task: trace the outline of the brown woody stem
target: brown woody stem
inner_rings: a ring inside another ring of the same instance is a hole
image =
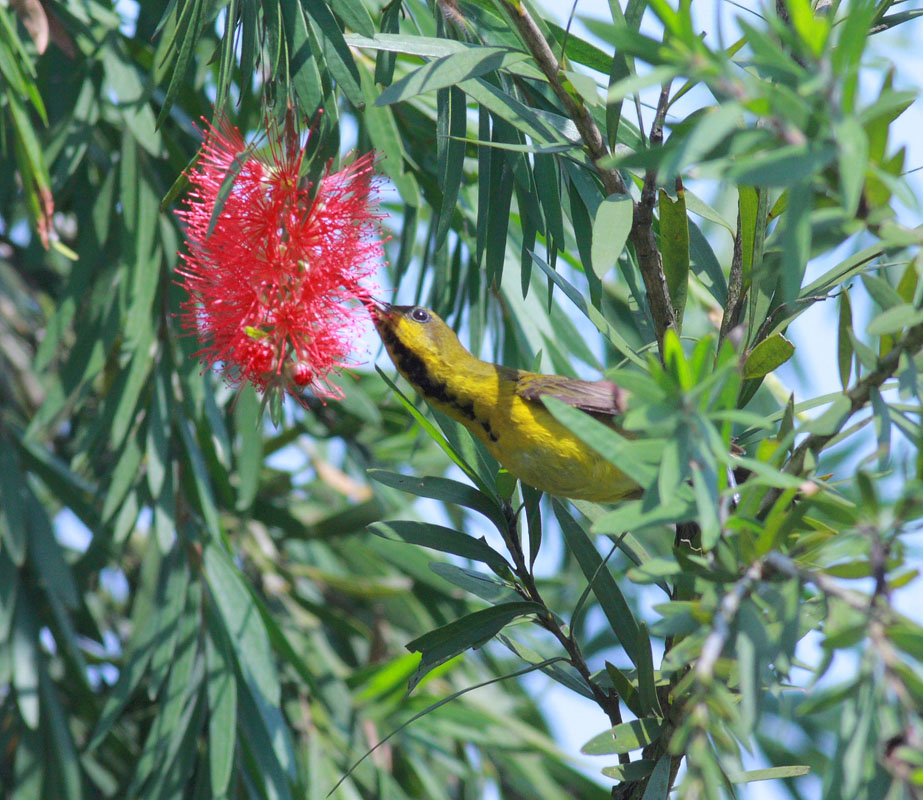
[[[628,187],[617,169],[601,165],[610,153],[600,130],[587,107],[560,68],[558,61],[541,31],[524,4],[519,0],[500,0],[503,6],[556,96],[578,129],[587,152],[593,163],[606,194],[628,194]],[[668,328],[676,328],[676,320],[663,269],[662,257],[653,231],[653,205],[643,203],[635,203],[629,239],[635,247],[653,321],[657,342],[662,354],[663,336]],[[660,116],[661,136],[662,142],[662,116]]]

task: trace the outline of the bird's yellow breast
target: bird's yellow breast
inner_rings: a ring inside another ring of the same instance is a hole
[[[540,401],[522,399],[516,392],[518,371],[487,363],[489,369],[443,370],[430,364],[429,385],[422,388],[424,396],[431,405],[462,424],[483,443],[498,462],[517,478],[541,490],[555,495],[598,502],[613,502],[637,492],[637,485],[623,471],[604,459],[553,417]]]

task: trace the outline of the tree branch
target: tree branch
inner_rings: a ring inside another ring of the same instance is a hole
[[[710,681],[716,663],[730,634],[732,625],[743,601],[753,590],[754,586],[763,577],[763,560],[753,563],[722,599],[715,614],[711,630],[703,645],[695,670],[697,679],[703,682]]]
[[[850,407],[847,417],[857,412],[869,402],[871,390],[878,388],[893,375],[897,368],[901,357],[905,353],[912,355],[923,346],[923,323],[909,329],[905,335],[895,343],[891,350],[886,355],[879,359],[876,367],[844,394],[850,400]],[[838,434],[839,430],[823,434],[813,433],[806,437],[794,451],[786,469],[791,474],[801,474],[808,453],[816,454],[832,439]]]
[[[616,194],[629,194],[627,185],[618,170],[601,164],[610,154],[604,139],[589,110],[560,68],[557,60],[542,32],[521,0],[499,0],[503,6],[559,101],[576,126],[607,195]],[[662,355],[663,337],[668,328],[676,328],[676,320],[663,269],[662,258],[653,230],[653,204],[647,205],[635,202],[632,225],[629,238],[635,248],[646,289],[658,346]],[[663,114],[658,113],[661,141]],[[666,106],[662,91],[661,102],[664,114]],[[652,184],[655,177],[649,170],[648,177]]]
[[[559,624],[543,599],[525,559],[516,524],[516,517],[509,505],[505,503],[505,514],[507,522],[507,530],[504,537],[505,543],[514,563],[514,571],[519,580],[516,589],[524,599],[537,603],[545,609],[545,613],[538,616],[538,622],[556,638],[568,655],[568,661],[579,674],[593,695],[594,700],[608,717],[612,726],[621,724],[622,720],[618,695],[605,689],[594,680],[580,648],[572,634],[566,634]],[[621,763],[628,763],[629,757],[626,752],[619,756]]]

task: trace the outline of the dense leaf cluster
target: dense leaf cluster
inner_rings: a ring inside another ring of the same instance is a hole
[[[869,54],[875,36],[915,31],[920,13],[887,0],[767,3],[726,30],[703,31],[688,2],[610,1],[610,21],[585,20],[595,44],[523,0],[268,0],[175,0],[113,6],[99,0],[19,1],[0,7],[0,795],[13,798],[238,797],[364,797],[647,798],[732,796],[738,783],[778,778],[796,796],[903,798],[923,792],[923,627],[896,606],[918,575],[908,554],[923,502],[920,405],[923,328],[921,229],[898,221],[920,212],[890,130],[916,98],[893,71],[877,76]],[[198,120],[225,116],[252,135],[293,111],[312,128],[304,160],[313,179],[350,144],[382,152],[381,167],[393,183],[389,279],[403,300],[426,303],[461,330],[470,348],[509,365],[569,374],[603,371],[631,394],[617,430],[557,401],[546,406],[600,455],[631,472],[644,494],[615,507],[545,498],[512,480],[459,425],[421,409],[382,372],[342,377],[343,402],[306,401],[272,429],[251,389],[235,393],[190,358],[198,345],[175,324],[183,294],[174,279],[183,233],[174,211],[201,139]],[[841,390],[798,402],[773,371],[803,358],[786,335],[791,323],[819,304],[838,308],[838,324],[816,337],[835,341]],[[534,671],[599,707],[583,751],[602,756],[603,783],[584,776],[554,742],[538,702],[517,678]]]

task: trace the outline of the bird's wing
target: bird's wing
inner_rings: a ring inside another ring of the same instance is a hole
[[[516,394],[526,400],[539,401],[546,396],[552,396],[567,404],[588,412],[607,415],[623,414],[626,410],[627,393],[609,380],[587,381],[561,376],[530,373],[522,373],[517,382]]]

